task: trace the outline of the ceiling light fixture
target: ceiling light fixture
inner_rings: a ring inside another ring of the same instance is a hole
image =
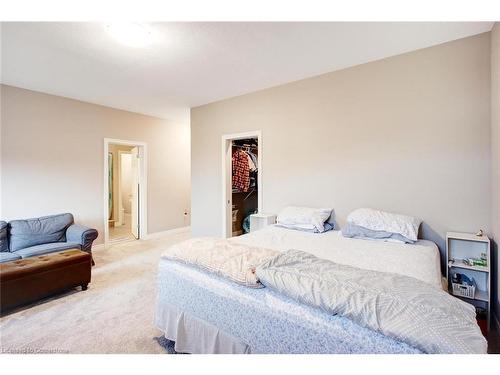
[[[137,23],[124,23],[115,23],[107,24],[106,27],[107,30],[114,38],[116,40],[122,44],[131,47],[144,47],[151,44],[153,41],[153,34],[149,27],[143,24]]]

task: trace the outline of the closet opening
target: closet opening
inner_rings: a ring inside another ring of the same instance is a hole
[[[224,181],[223,186],[223,237],[233,237],[248,233],[250,230],[250,215],[259,212],[261,205],[261,136],[259,131],[254,132],[244,133],[232,135],[223,136],[223,177]]]

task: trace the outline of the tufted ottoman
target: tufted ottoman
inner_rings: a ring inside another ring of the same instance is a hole
[[[85,290],[91,279],[91,255],[78,249],[70,249],[63,251],[4,263],[0,263],[0,309],[2,313],[13,308],[35,301],[61,291],[78,286]]]

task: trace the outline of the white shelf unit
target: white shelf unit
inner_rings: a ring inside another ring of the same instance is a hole
[[[477,307],[484,308],[487,312],[487,326],[489,331],[490,323],[491,297],[491,267],[490,240],[486,235],[478,236],[474,234],[454,232],[448,232],[446,236],[447,272],[447,277],[449,290],[451,291],[451,281],[453,273],[457,272],[465,275],[470,278],[474,278],[476,285],[476,290],[474,299],[455,296]],[[486,254],[487,266],[470,266],[462,261],[467,258],[480,258],[482,252]]]

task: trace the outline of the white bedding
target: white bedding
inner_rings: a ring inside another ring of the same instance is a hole
[[[279,227],[273,225],[248,234],[230,239],[237,243],[268,248],[280,251],[294,249],[308,252],[320,258],[328,259],[337,263],[370,270],[395,273],[416,278],[438,288],[442,288],[440,265],[440,254],[436,244],[430,241],[420,240],[413,244],[402,244],[389,242],[355,239],[343,237],[340,231],[331,231],[319,234],[303,232]]]

